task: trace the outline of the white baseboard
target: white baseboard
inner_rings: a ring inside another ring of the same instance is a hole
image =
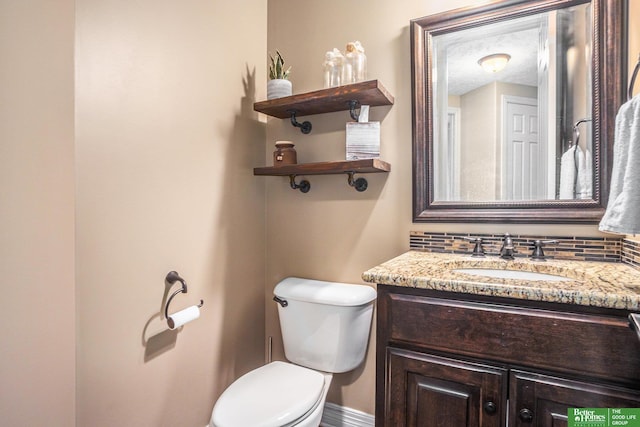
[[[372,415],[353,409],[341,406],[331,403],[325,403],[323,414],[320,426],[323,427],[375,427],[375,419]]]

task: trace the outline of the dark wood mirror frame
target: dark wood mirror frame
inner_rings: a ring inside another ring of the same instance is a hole
[[[434,201],[433,173],[433,116],[431,62],[431,37],[437,35],[502,20],[588,3],[584,0],[502,0],[478,7],[469,7],[413,20],[410,25],[412,57],[413,185],[413,222],[490,222],[513,223],[598,223],[606,207],[612,163],[615,118],[618,109],[625,99],[627,59],[627,0],[592,0],[593,20],[592,98],[593,102],[593,157],[594,161],[593,200],[556,200],[513,202],[446,202]]]

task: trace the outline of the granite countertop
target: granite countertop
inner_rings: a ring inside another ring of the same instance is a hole
[[[640,272],[623,263],[560,260],[534,261],[525,258],[508,261],[495,256],[476,258],[466,255],[410,251],[362,273],[363,280],[373,283],[479,295],[485,295],[530,300],[640,311]],[[478,268],[535,272],[562,276],[567,279],[561,281],[527,280],[495,278],[473,275],[451,271],[462,268]]]

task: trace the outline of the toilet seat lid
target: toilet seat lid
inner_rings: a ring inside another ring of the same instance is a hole
[[[272,427],[289,425],[315,408],[322,395],[324,384],[324,376],[319,372],[306,368],[288,363],[276,361],[249,372],[238,379],[225,390],[216,403],[212,415],[213,424],[217,427],[237,427],[241,426],[264,427]]]

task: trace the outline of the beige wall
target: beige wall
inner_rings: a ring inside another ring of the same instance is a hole
[[[274,355],[282,358],[276,311],[270,299],[273,286],[283,277],[290,275],[359,283],[363,271],[408,249],[408,235],[411,230],[526,233],[550,235],[557,234],[599,235],[596,226],[472,224],[413,224],[411,217],[411,109],[409,20],[458,7],[486,2],[467,0],[404,0],[397,2],[374,0],[366,4],[356,1],[333,0],[305,3],[303,8],[297,0],[269,0],[268,48],[272,51],[278,48],[292,67],[292,79],[295,93],[322,88],[321,62],[325,51],[335,47],[343,49],[347,41],[359,39],[367,50],[369,77],[379,79],[396,98],[395,106],[374,108],[371,113],[372,120],[382,120],[382,157],[393,166],[389,175],[368,175],[369,190],[359,194],[346,185],[345,176],[310,177],[311,190],[307,195],[290,189],[286,178],[265,178],[267,187],[267,277],[266,281],[267,335],[275,336]],[[303,135],[284,120],[270,119],[268,123],[265,161],[270,164],[270,154],[276,139],[290,139],[297,142],[298,162],[344,159],[344,128],[349,113],[341,112],[311,117],[314,129],[309,136]],[[371,413],[374,409],[374,355],[372,338],[365,366],[352,373],[338,375],[334,380],[328,400]],[[640,26],[631,24],[633,30]]]
[[[498,167],[498,152],[499,136],[496,124],[498,115],[496,103],[496,84],[493,82],[468,92],[461,96],[461,112],[462,118],[460,152],[460,192],[461,200],[474,201],[484,201],[495,200],[497,196],[496,189],[497,185],[495,172]]]
[[[0,276],[2,280],[0,340],[0,424],[8,426],[40,426],[65,427],[73,425],[75,413],[75,395],[74,236],[73,45],[74,17],[72,0],[49,1],[33,0],[0,2],[0,213]]]
[[[77,242],[77,377],[77,426],[203,426],[208,422],[215,399],[232,380],[264,362],[264,184],[252,175],[252,168],[261,162],[265,128],[251,108],[254,100],[264,98],[266,74],[266,2],[262,0],[235,2],[200,0],[177,2],[98,0],[77,0],[76,90]],[[178,332],[168,332],[161,315],[166,273],[174,268],[187,280],[189,293],[175,297],[171,312],[204,300],[201,317]]]

